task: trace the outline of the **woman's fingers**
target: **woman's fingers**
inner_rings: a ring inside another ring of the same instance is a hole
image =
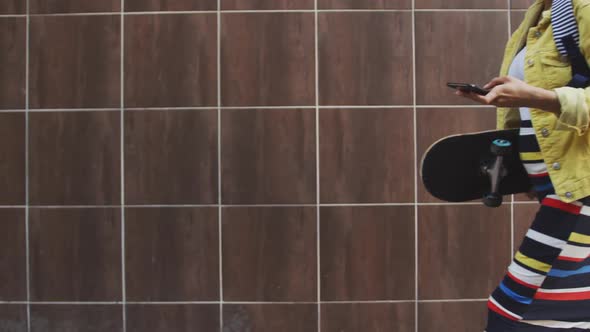
[[[498,96],[496,90],[491,90],[483,99],[485,104],[488,105],[495,105],[495,102]]]
[[[476,102],[480,103],[484,103],[484,96],[479,95],[475,93],[469,92],[464,92],[460,91],[462,92],[456,93],[456,94],[463,97],[468,98]]]
[[[497,77],[493,79],[485,85],[484,86],[483,88],[486,89],[490,89],[498,85],[503,84],[504,84],[510,81],[510,79],[508,76],[505,76],[501,77]]]

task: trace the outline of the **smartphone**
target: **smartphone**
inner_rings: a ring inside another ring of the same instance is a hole
[[[464,83],[447,83],[447,86],[461,91],[468,92],[473,92],[480,95],[486,95],[490,92],[488,90],[484,90],[484,89],[474,84]]]

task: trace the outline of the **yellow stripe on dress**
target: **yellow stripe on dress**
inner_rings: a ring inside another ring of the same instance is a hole
[[[574,242],[580,243],[583,244],[590,244],[590,236],[574,232],[572,232],[568,240]]]
[[[540,160],[544,159],[541,153],[542,152],[520,152],[520,158],[525,161]]]
[[[540,271],[547,272],[551,269],[551,265],[542,262],[524,255],[519,251],[515,254],[515,259],[521,263],[525,265]]]

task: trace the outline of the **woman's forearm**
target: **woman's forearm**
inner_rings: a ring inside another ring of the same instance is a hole
[[[536,87],[532,87],[530,99],[530,107],[535,108],[554,113],[557,115],[559,115],[561,111],[561,105],[556,92],[552,90],[548,90]]]

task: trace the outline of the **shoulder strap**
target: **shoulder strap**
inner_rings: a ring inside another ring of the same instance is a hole
[[[558,50],[561,54],[569,59],[572,66],[572,80],[567,85],[573,87],[585,87],[590,85],[590,69],[587,62],[579,48],[579,33],[574,13],[572,0],[553,0],[551,11],[551,21],[553,29],[554,40]]]

